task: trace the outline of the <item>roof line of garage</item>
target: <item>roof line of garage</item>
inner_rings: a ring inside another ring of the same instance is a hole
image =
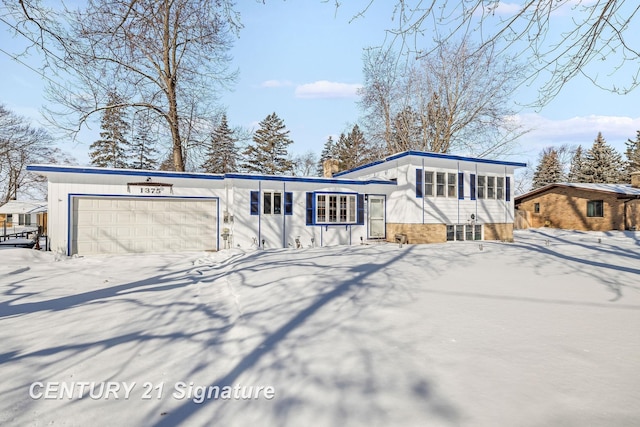
[[[264,181],[297,182],[320,183],[365,185],[370,184],[375,184],[398,185],[395,181],[375,179],[361,180],[341,178],[305,177],[285,176],[263,175],[243,174],[239,173],[215,174],[154,171],[123,169],[112,169],[50,165],[28,165],[27,170],[33,172],[46,174],[47,173],[72,173],[102,175],[117,175],[172,178],[216,180],[233,179],[259,180]]]

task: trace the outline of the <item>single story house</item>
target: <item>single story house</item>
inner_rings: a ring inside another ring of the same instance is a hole
[[[69,255],[82,254],[179,251],[184,250],[221,250],[234,247],[280,248],[359,244],[373,239],[394,241],[399,234],[410,243],[444,242],[458,240],[511,240],[513,235],[514,212],[512,183],[514,170],[526,164],[427,152],[406,151],[363,166],[326,177],[301,177],[235,173],[219,174],[113,169],[48,165],[30,165],[27,170],[47,176],[49,196],[49,235],[52,249]]]
[[[0,207],[0,232],[5,228],[26,227],[35,227],[46,224],[46,217],[48,201],[25,201],[11,200]]]
[[[516,213],[523,219],[522,228],[531,227],[549,227],[587,231],[636,230],[640,227],[640,172],[634,172],[632,176],[632,184],[555,183],[547,185],[516,197],[515,202]]]

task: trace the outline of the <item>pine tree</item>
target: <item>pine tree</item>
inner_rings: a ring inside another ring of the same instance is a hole
[[[364,136],[357,123],[348,135],[341,134],[339,139],[335,147],[335,156],[340,164],[340,170],[347,170],[367,163],[375,159],[375,152]]]
[[[569,182],[578,183],[585,182],[584,171],[584,157],[582,147],[578,146],[575,151],[571,161],[570,168],[567,178]]]
[[[139,119],[135,125],[135,134],[131,146],[131,167],[135,169],[153,170],[158,168],[158,151],[155,147],[151,137],[151,126],[148,115]]]
[[[91,144],[89,154],[92,166],[119,168],[125,168],[129,166],[127,157],[127,153],[130,148],[130,143],[125,136],[131,127],[125,119],[125,108],[119,107],[121,103],[119,96],[115,92],[111,92],[109,96],[107,107],[104,111],[101,121],[101,126],[100,139]]]
[[[333,140],[332,136],[329,136],[323,147],[323,149],[321,153],[320,158],[317,164],[317,176],[323,177],[324,173],[324,163],[326,160],[334,158],[335,154],[335,144]]]
[[[545,148],[542,153],[540,161],[533,176],[533,183],[532,185],[533,189],[539,188],[549,184],[562,182],[564,180],[563,167],[559,158],[558,151],[553,148]]]
[[[287,147],[294,142],[289,138],[289,132],[286,128],[283,121],[274,112],[266,117],[259,125],[259,129],[254,133],[253,140],[256,145],[249,145],[244,153],[245,157],[244,169],[249,172],[253,172],[273,175],[290,173],[293,168],[292,162],[287,156]]]
[[[210,144],[207,148],[206,157],[205,161],[202,166],[205,172],[209,173],[224,174],[224,173],[237,172],[238,168],[238,153],[236,145],[237,140],[234,136],[234,131],[229,128],[226,114],[223,114],[219,125],[213,130],[210,140]]]
[[[587,151],[584,161],[584,166],[583,170],[584,174],[585,182],[590,183],[619,183],[624,181],[624,163],[620,154],[615,151],[612,147],[608,145],[600,132],[599,132],[591,149]]]
[[[630,175],[632,172],[636,172],[640,171],[640,131],[637,131],[636,141],[632,141],[630,138],[626,143],[626,152],[625,152],[627,160],[626,165],[626,182],[630,182]]]

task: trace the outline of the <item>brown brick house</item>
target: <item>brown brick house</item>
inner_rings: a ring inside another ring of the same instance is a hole
[[[635,230],[640,229],[640,172],[635,172],[632,176],[632,184],[598,184],[576,183],[554,183],[515,197],[516,221],[516,228],[529,228],[549,227],[587,231]]]

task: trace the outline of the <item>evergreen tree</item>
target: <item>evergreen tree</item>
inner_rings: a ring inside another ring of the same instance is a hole
[[[549,184],[562,182],[564,179],[563,167],[557,150],[551,147],[543,150],[539,163],[533,176],[533,189],[539,188]]]
[[[348,135],[341,134],[339,139],[335,147],[335,156],[340,164],[340,170],[347,170],[367,163],[375,159],[375,152],[364,136],[357,123]]]
[[[636,141],[628,140],[626,143],[626,152],[625,152],[627,160],[626,168],[627,180],[630,180],[630,175],[632,172],[636,172],[640,171],[640,131],[637,131]]]
[[[158,168],[158,151],[155,147],[151,135],[151,126],[148,114],[144,117],[139,119],[135,125],[135,132],[131,146],[131,167],[135,169],[153,170]]]
[[[317,165],[317,176],[323,177],[324,172],[324,163],[326,160],[334,158],[335,154],[335,143],[330,135],[325,143],[318,162]]]
[[[584,181],[588,183],[619,183],[624,181],[624,163],[620,154],[615,151],[615,149],[608,145],[600,132],[599,132],[591,149],[586,153],[583,165]]]
[[[237,172],[238,164],[238,152],[236,146],[237,139],[234,136],[234,131],[229,128],[226,114],[223,114],[219,125],[212,132],[210,140],[210,144],[207,148],[206,157],[205,161],[202,166],[205,172],[210,173],[215,173],[220,174],[232,172]]]
[[[569,172],[567,178],[569,182],[578,183],[585,182],[584,171],[584,157],[582,147],[578,146],[575,151],[571,161]]]
[[[287,147],[294,142],[288,137],[289,132],[286,128],[283,121],[274,112],[266,117],[259,125],[259,129],[254,133],[253,140],[256,145],[249,145],[244,153],[245,157],[244,169],[249,172],[253,172],[273,175],[290,173],[293,169],[293,162],[287,157]]]
[[[110,92],[107,107],[102,114],[101,125],[100,139],[91,144],[89,155],[93,166],[103,167],[122,168],[128,167],[127,153],[130,148],[130,142],[125,138],[130,128],[130,124],[125,120],[125,108],[119,106],[121,103],[119,96],[114,92]]]

